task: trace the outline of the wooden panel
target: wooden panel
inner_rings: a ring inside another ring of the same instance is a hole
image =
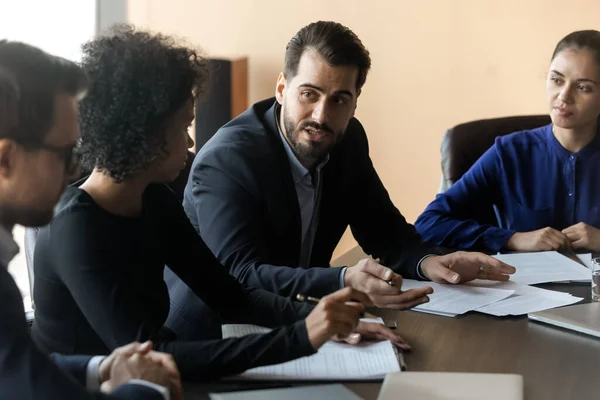
[[[233,119],[248,108],[248,58],[240,58],[238,59],[232,60],[231,71],[231,118]]]

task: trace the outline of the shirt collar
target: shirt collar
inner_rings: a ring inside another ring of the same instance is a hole
[[[591,142],[586,145],[583,149],[576,153],[572,153],[563,147],[555,136],[553,132],[553,124],[549,124],[551,125],[546,126],[547,131],[546,133],[549,141],[558,152],[565,157],[574,156],[581,159],[586,159],[591,157],[597,154],[600,150],[600,124],[598,124],[598,130]]]
[[[0,264],[7,268],[11,260],[17,255],[19,251],[19,247],[13,238],[12,233],[8,231],[0,224]]]
[[[292,175],[296,184],[310,176],[310,171],[299,161],[285,137],[281,129],[279,119],[279,115],[281,107],[278,103],[274,108],[276,124],[288,158],[291,168]],[[327,154],[325,158],[321,163],[316,166],[316,171],[319,172],[326,165],[329,160],[329,154]]]

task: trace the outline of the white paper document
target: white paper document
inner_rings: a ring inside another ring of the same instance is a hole
[[[561,254],[555,251],[547,252],[525,253],[503,254],[495,255],[494,257],[516,268],[516,272],[509,277],[511,281],[527,285],[551,282],[591,280],[591,273],[589,269]]]
[[[430,286],[435,290],[430,296],[429,294],[430,301],[413,308],[412,310],[447,316],[454,316],[468,312],[496,302],[506,298],[512,295],[514,290],[501,289],[495,288],[488,288],[462,285],[440,284],[432,282],[424,282],[408,279],[404,279],[401,290],[405,290]]]
[[[396,351],[390,341],[372,342],[366,342],[352,345],[330,341],[321,347],[316,354],[280,364],[253,368],[234,378],[265,380],[283,380],[287,381],[306,380],[380,380],[384,378],[387,373],[401,371],[396,355]],[[223,337],[238,337],[253,333],[263,333],[271,329],[252,325],[238,325],[232,324],[222,326]]]
[[[477,309],[476,311],[497,316],[516,315],[521,315],[544,310],[568,305],[576,303],[583,299],[566,293],[548,290],[525,285],[510,281],[506,282],[477,280],[465,284],[470,286],[505,289],[515,291],[510,297]]]
[[[577,257],[587,268],[591,270],[592,268],[592,254],[590,253],[586,253],[582,254],[576,254]]]

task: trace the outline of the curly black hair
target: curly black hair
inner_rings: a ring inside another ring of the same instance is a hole
[[[166,151],[165,128],[171,117],[193,96],[197,96],[203,91],[208,78],[207,60],[194,49],[178,45],[173,37],[137,30],[129,25],[116,25],[107,35],[95,38],[83,45],[82,66],[91,82],[86,98],[80,102],[80,117],[82,136],[80,152],[83,170],[89,171],[96,168],[108,175],[117,182],[121,182],[129,176],[145,169],[154,158],[164,156]]]

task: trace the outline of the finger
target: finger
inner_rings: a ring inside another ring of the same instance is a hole
[[[499,268],[495,268],[491,266],[485,265],[480,265],[477,275],[477,279],[496,280],[500,280],[504,281],[509,280],[509,274],[502,272]],[[517,270],[513,267],[511,267],[511,273],[512,273]],[[497,279],[498,277],[502,277],[501,279]]]
[[[129,356],[133,354],[137,351],[141,344],[138,342],[133,342],[123,346],[119,347],[114,350],[112,354],[116,355],[120,355]]]
[[[461,279],[461,275],[449,268],[444,265],[440,264],[436,264],[433,269],[429,271],[429,276],[432,281],[439,283],[448,283],[455,284],[459,283]]]
[[[497,270],[502,273],[511,274],[517,271],[514,267],[488,255],[478,252],[473,252],[471,253],[464,253],[466,254],[464,262],[479,266],[480,265],[488,266]],[[458,264],[463,264],[463,260],[460,259],[455,262]]]
[[[365,284],[367,291],[370,295],[393,295],[398,293],[401,287],[402,283],[402,276],[395,274],[389,281],[385,281],[378,278],[367,275],[367,282]],[[387,282],[393,281],[393,285],[391,285]]]
[[[353,345],[357,344],[361,341],[362,337],[361,334],[354,332],[343,338],[342,338],[337,335],[336,335],[340,340]]]
[[[362,303],[356,302],[352,301],[354,302],[348,302],[344,303],[344,305],[357,309],[361,317],[364,316],[364,311],[365,307]]]
[[[322,300],[344,303],[350,301],[357,301],[363,303],[367,303],[370,301],[367,295],[351,287],[346,287],[346,288],[339,290],[328,295],[322,298]]]
[[[369,259],[361,266],[362,271],[370,274],[382,280],[387,281],[391,280],[395,276],[394,272],[390,269],[381,265],[373,260]]]
[[[566,235],[577,232],[578,230],[575,226],[571,226],[569,227],[564,229],[560,232]]]
[[[423,297],[415,300],[411,300],[407,301],[402,299],[399,299],[398,296],[386,296],[386,298],[382,298],[380,308],[387,308],[397,310],[407,310],[422,304],[429,302],[429,297]],[[387,298],[389,297],[395,297],[393,298]]]
[[[145,354],[152,350],[153,343],[151,343],[153,342],[149,340],[141,344],[137,347],[137,352],[140,353]]]
[[[182,400],[183,398],[183,393],[181,380],[178,378],[171,377],[170,380],[170,385],[171,399],[174,400]]]
[[[180,373],[172,355],[170,354],[159,352],[151,351],[146,357],[153,361],[161,364],[165,368],[166,368],[171,376],[179,378],[180,377]]]
[[[430,287],[424,287],[426,288],[414,289],[403,292],[398,295],[390,296],[380,296],[380,302],[384,307],[396,309],[406,309],[411,308],[429,301],[427,294],[433,293],[433,289]]]
[[[381,324],[375,323],[361,323],[357,329],[365,339],[385,340],[389,340],[395,345],[404,349],[410,349],[410,347],[402,337],[398,333],[393,331],[385,326]]]
[[[570,232],[566,234],[567,237],[571,243],[577,240],[581,237],[579,232]]]
[[[513,274],[516,272],[516,268],[513,266],[505,263],[493,257],[486,256],[486,261],[482,261],[482,265],[490,267],[495,271],[499,273],[506,274]]]
[[[586,249],[588,245],[588,244],[587,240],[581,238],[571,243],[572,247],[575,249]]]
[[[561,248],[570,247],[570,241],[569,241],[567,236],[561,232],[560,232],[556,230],[552,230],[550,234],[553,238],[553,239],[559,243]]]
[[[331,338],[336,335],[340,338],[344,338],[348,336],[354,332],[356,325],[338,321],[332,321],[329,326],[328,333]]]
[[[489,273],[484,279],[496,281],[506,281],[510,280],[510,276],[508,275],[497,273]]]
[[[554,238],[550,236],[543,238],[541,243],[546,245],[543,250],[557,250],[561,248],[562,243]]]
[[[327,323],[341,323],[349,325],[353,328],[358,325],[361,312],[361,310],[355,307],[337,303],[331,303],[324,309],[323,320]],[[334,333],[340,333],[338,332],[331,332]]]

